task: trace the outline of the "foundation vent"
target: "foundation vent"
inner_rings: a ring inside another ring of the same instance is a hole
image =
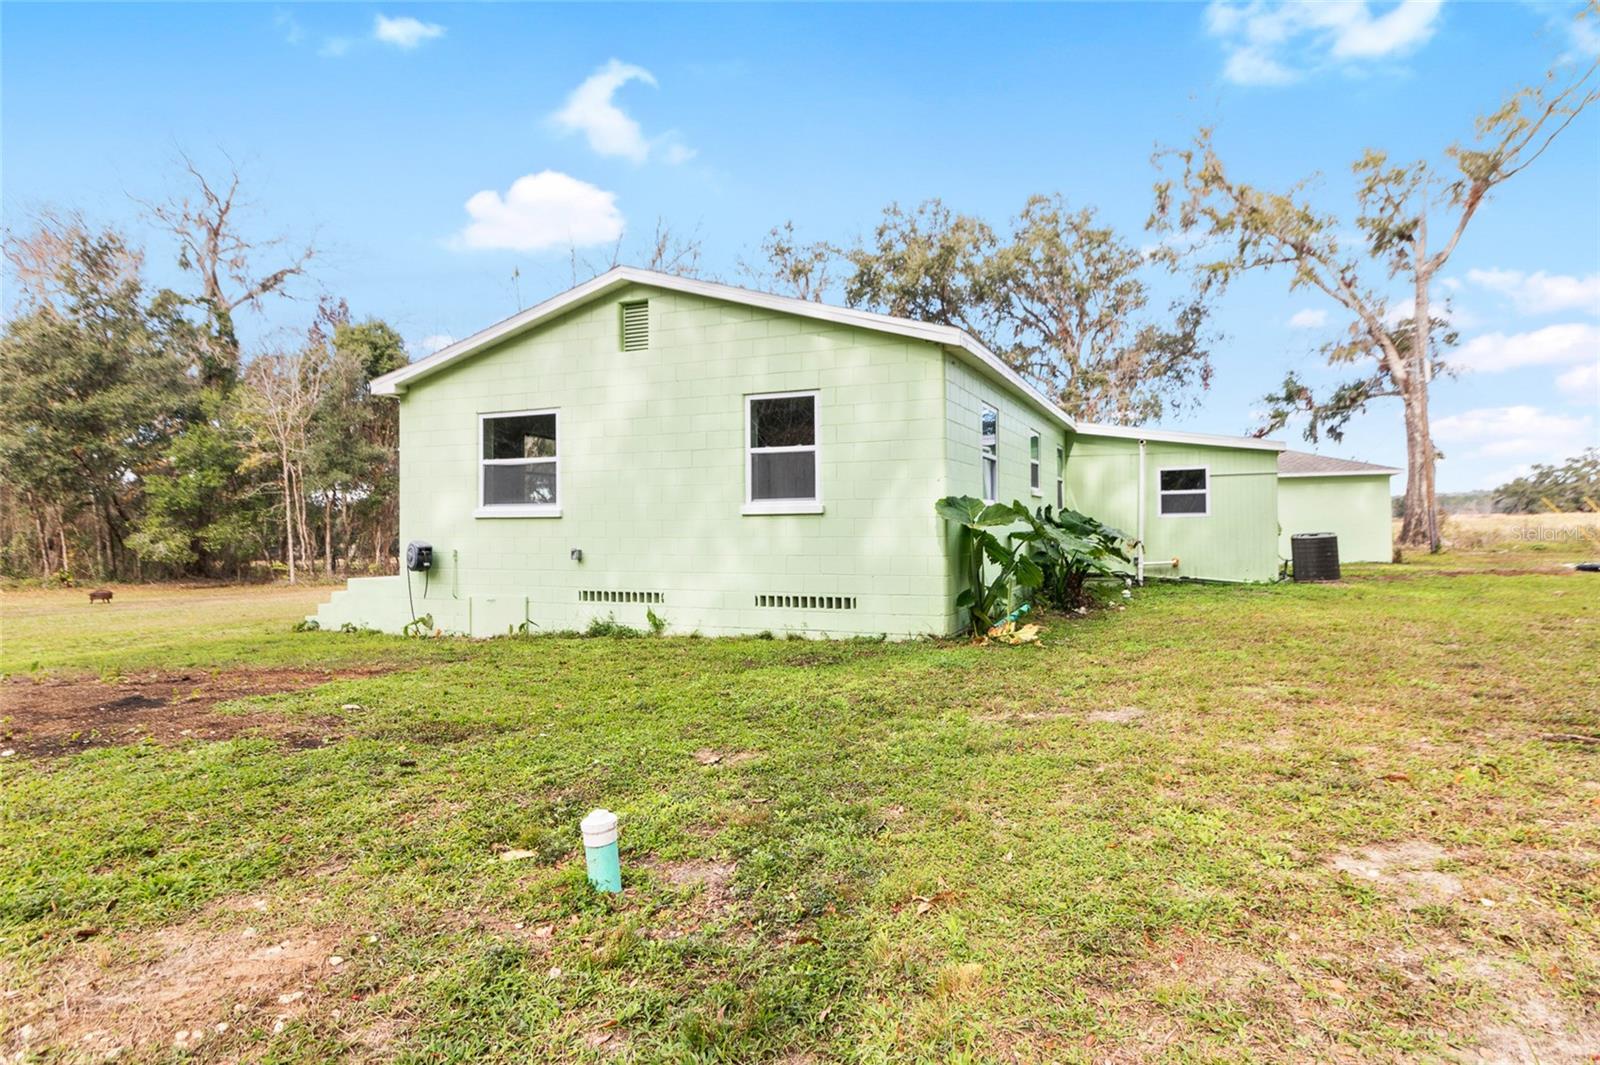
[[[664,593],[653,591],[586,590],[580,590],[578,594],[580,602],[593,603],[623,603],[660,604],[664,603]]]
[[[814,595],[793,595],[764,594],[755,596],[755,607],[762,608],[824,610],[855,610],[857,601],[854,596]]]

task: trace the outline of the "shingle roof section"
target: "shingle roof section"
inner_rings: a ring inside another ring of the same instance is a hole
[[[1308,476],[1342,474],[1348,475],[1361,474],[1397,474],[1401,471],[1396,468],[1296,451],[1285,450],[1279,453],[1277,460],[1279,476]]]

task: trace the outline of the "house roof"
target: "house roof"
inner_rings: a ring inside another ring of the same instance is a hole
[[[1061,425],[1073,429],[1074,420],[975,339],[959,328],[851,309],[621,265],[402,368],[374,379],[370,387],[375,394],[395,395],[419,381],[498,342],[514,336],[575,307],[629,285],[638,284],[931,342],[957,353],[999,377]]]
[[[1082,435],[1219,447],[1282,452],[1286,446],[1281,442],[1253,437],[1194,433],[1092,423],[1078,423],[1074,431]]]
[[[1285,450],[1278,457],[1279,477],[1312,477],[1378,475],[1392,476],[1403,472],[1396,468],[1296,451]]]

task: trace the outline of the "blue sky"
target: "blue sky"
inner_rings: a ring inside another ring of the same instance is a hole
[[[1062,192],[1146,245],[1155,146],[1183,143],[1201,124],[1215,126],[1220,149],[1237,175],[1277,188],[1317,172],[1319,206],[1350,215],[1349,163],[1367,146],[1434,159],[1482,112],[1562,58],[1581,63],[1600,35],[1571,29],[1566,5],[1411,2],[1404,4],[1218,4],[1002,6],[62,5],[6,4],[0,12],[0,174],[6,225],[24,225],[29,210],[48,204],[123,227],[146,245],[154,279],[180,284],[170,246],[142,220],[135,198],[159,198],[178,187],[177,152],[219,169],[224,151],[244,166],[255,234],[313,240],[325,251],[303,296],[326,290],[398,326],[418,355],[516,311],[571,283],[567,235],[593,244],[578,253],[598,260],[621,228],[624,251],[641,247],[659,218],[704,242],[704,271],[729,282],[769,228],[791,218],[802,237],[846,242],[870,230],[884,204],[934,197],[1002,225],[1032,192]],[[1450,296],[1470,373],[1437,383],[1433,406],[1444,490],[1490,487],[1523,468],[1600,442],[1600,109],[1581,118],[1538,164],[1503,188],[1473,224],[1435,294]],[[1251,427],[1260,396],[1290,369],[1329,382],[1315,349],[1343,328],[1339,310],[1318,293],[1290,292],[1284,274],[1261,274],[1231,289],[1220,309],[1216,381],[1198,409],[1167,427],[1235,434]],[[1397,401],[1383,402],[1326,452],[1402,466],[1404,451]],[[249,341],[305,325],[314,302],[277,303],[244,325]]]

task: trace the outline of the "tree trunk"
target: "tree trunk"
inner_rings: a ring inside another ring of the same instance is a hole
[[[1413,382],[1402,396],[1407,446],[1407,479],[1404,500],[1404,513],[1399,541],[1402,546],[1427,547],[1431,552],[1439,549],[1434,453],[1429,430],[1426,383]]]
[[[41,556],[41,578],[48,578],[51,571],[50,543],[46,528],[44,524],[41,505],[34,501],[30,495],[29,500],[29,506],[33,513]]]
[[[333,529],[335,518],[336,491],[330,489],[325,500],[324,543],[324,570],[327,577],[332,578],[334,574],[333,549]]]
[[[1407,449],[1407,481],[1400,543],[1405,546],[1426,547],[1433,553],[1441,549],[1435,483],[1435,454],[1431,439],[1428,404],[1431,373],[1431,342],[1432,332],[1430,285],[1433,268],[1427,257],[1427,218],[1424,212],[1418,218],[1411,251],[1414,273],[1413,335],[1410,349],[1405,386],[1400,391],[1404,406]]]
[[[285,519],[285,544],[289,583],[296,584],[295,535],[295,517],[292,480],[287,453],[283,453],[281,460],[284,491]]]

